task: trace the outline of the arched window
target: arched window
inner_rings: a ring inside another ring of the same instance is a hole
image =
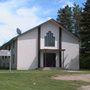
[[[45,41],[45,46],[55,46],[55,37],[54,37],[52,32],[50,31],[49,30],[47,34],[46,32]]]

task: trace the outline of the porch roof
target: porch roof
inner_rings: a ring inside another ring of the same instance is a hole
[[[65,51],[65,49],[41,49],[39,50],[45,53],[58,53],[62,51]]]

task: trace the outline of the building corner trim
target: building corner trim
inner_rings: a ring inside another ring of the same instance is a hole
[[[40,38],[41,30],[41,26],[39,26],[38,29],[38,68],[40,68]]]
[[[59,50],[63,49],[62,48],[62,29],[63,28],[59,27]],[[61,67],[61,57],[62,59],[61,51],[59,51],[59,67]]]

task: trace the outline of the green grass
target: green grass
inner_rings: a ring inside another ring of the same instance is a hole
[[[63,75],[69,74],[67,75],[76,74],[80,74],[85,73],[85,74],[89,73],[90,75],[90,71],[83,71],[79,73],[78,72],[76,73],[66,72],[62,70],[57,69],[54,69],[45,71],[41,70],[37,70],[23,71],[13,71],[10,73],[9,71],[1,70],[0,71],[0,90],[76,90],[79,86],[84,85],[90,84],[90,83],[85,82],[81,81],[67,81],[57,80],[53,80],[49,77],[54,76],[58,74]]]

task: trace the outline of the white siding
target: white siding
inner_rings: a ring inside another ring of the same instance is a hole
[[[26,70],[30,69],[34,69],[37,68],[38,64],[38,62],[37,58],[38,60],[37,55],[37,46],[38,42],[37,44],[38,30],[36,29],[34,30],[33,30],[25,34],[20,36],[19,38],[18,36],[18,40],[17,53],[17,69],[19,70],[23,70],[28,69]]]
[[[77,39],[72,36],[72,35],[67,32],[63,30],[62,31],[62,48],[65,49],[64,58],[64,68],[69,69],[79,69],[79,43]],[[63,62],[63,61],[62,60],[62,62]]]
[[[41,26],[41,30],[40,43],[40,49],[58,49],[59,47],[59,27],[57,27],[54,23],[50,22],[48,22],[46,23]],[[49,32],[47,31],[51,31],[52,32],[54,37],[55,37],[55,46],[53,47],[48,46],[50,47],[46,47],[44,44],[44,37],[47,35],[45,34]],[[58,62],[59,64],[59,55],[57,53],[56,58],[56,67],[59,67]],[[43,58],[44,60],[43,56],[43,52],[41,52],[41,67],[43,67],[43,63],[44,61]]]
[[[54,23],[50,22],[48,22],[44,24],[41,26],[41,47],[39,48],[44,49],[58,49],[59,45],[59,27],[57,27]],[[45,47],[44,44],[44,37],[47,35],[45,34],[49,31],[51,31],[52,32],[54,37],[55,37],[55,47]]]
[[[15,59],[14,57],[15,62],[13,63],[12,61],[12,68],[14,68],[15,70],[16,66],[18,70],[25,70],[38,68],[38,55],[37,57],[38,53],[38,30],[36,29],[34,29],[30,31],[17,37],[17,41],[15,41],[15,42],[11,44],[11,51],[13,55],[14,53]],[[63,30],[62,31],[62,49],[65,49],[64,56],[64,68],[67,69],[79,69],[79,44],[78,39],[77,39],[71,34],[70,33]],[[57,23],[53,21],[47,21],[46,23],[42,24],[41,25],[40,45],[40,49],[59,49],[59,24],[55,24]],[[45,35],[46,37],[46,32],[47,34],[49,30],[50,31],[52,32],[54,37],[55,37],[55,46],[53,47],[45,47],[44,40]],[[59,53],[56,53],[56,67],[59,67]],[[40,52],[40,57],[41,67],[43,67],[43,52]],[[63,54],[62,56],[62,63],[63,61]],[[2,63],[3,65],[3,60]],[[63,62],[62,65],[63,67]],[[17,45],[17,49],[16,47]]]

